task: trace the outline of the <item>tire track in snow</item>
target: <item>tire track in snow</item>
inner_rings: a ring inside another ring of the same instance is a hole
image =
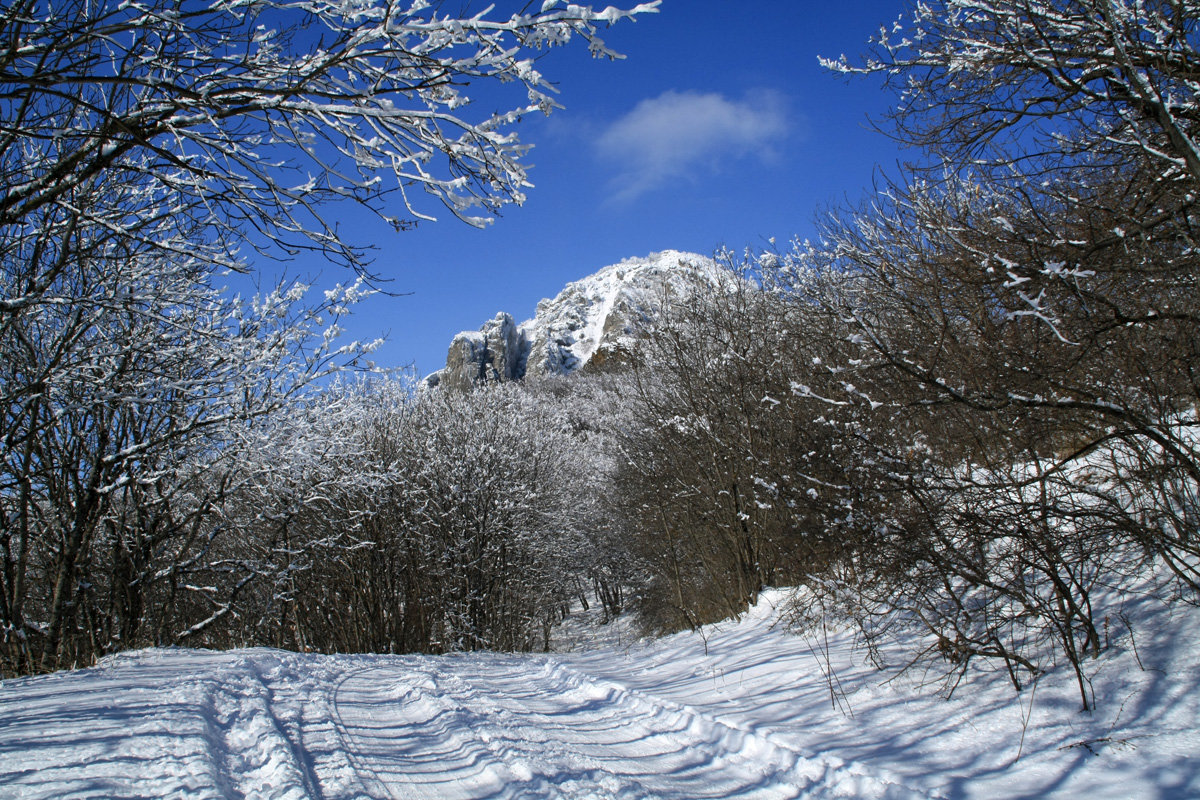
[[[410,800],[393,796],[385,783],[372,774],[369,765],[358,760],[345,735],[339,719],[338,693],[343,683],[370,667],[355,668],[353,664],[354,658],[316,658],[270,650],[270,655],[255,659],[253,670],[266,687],[270,710],[280,730],[288,741],[296,763],[304,768],[307,778],[306,787],[312,800],[348,800],[352,798],[390,798],[394,800]]]
[[[502,740],[513,735],[512,719],[504,716],[483,694],[466,687],[455,675],[430,659],[418,665],[383,665],[348,674],[337,690],[335,716],[353,760],[383,792],[374,796],[406,800],[420,798],[585,797],[650,797],[646,791],[621,792],[616,781],[590,781],[582,774],[559,790],[527,766],[530,757],[541,759],[541,753],[517,753]],[[521,736],[524,751],[545,747],[545,736],[531,735],[526,725]]]
[[[288,652],[262,649],[246,652],[220,672],[220,681],[209,699],[212,721],[223,733],[214,751],[226,778],[226,796],[233,798],[278,798],[282,800],[347,800],[351,798],[392,797],[385,782],[373,780],[368,766],[356,761],[354,750],[348,747],[336,718],[338,686],[357,672],[342,660],[310,657]],[[257,761],[262,765],[247,772]]]
[[[376,800],[418,800],[414,795],[396,793],[402,787],[393,775],[390,781],[376,769],[376,765],[363,758],[359,752],[364,742],[364,733],[360,730],[356,735],[344,719],[343,708],[358,707],[364,716],[373,716],[368,709],[372,707],[383,707],[393,699],[386,696],[373,696],[374,692],[368,691],[352,698],[349,693],[343,698],[343,691],[347,685],[363,681],[365,674],[382,671],[382,667],[365,667],[343,674],[337,681],[329,695],[331,710],[331,716],[342,751],[346,756],[366,794]],[[382,685],[377,681],[368,682],[368,689],[379,689]]]
[[[649,704],[621,690],[560,671],[550,662],[522,657],[473,655],[373,667],[346,675],[334,693],[335,719],[354,762],[365,774],[362,778],[397,800],[420,797],[471,800],[482,798],[741,798],[745,800],[773,800],[803,796],[792,774],[795,756],[729,731],[698,716]]]
[[[244,798],[278,798],[282,800],[298,800],[321,797],[315,775],[273,708],[273,690],[256,662],[257,655],[235,658],[227,667],[204,679],[202,711],[209,727],[210,750],[218,779],[231,796]]]
[[[304,680],[297,680],[295,670],[285,671],[284,659],[271,659],[274,663],[270,673],[264,671],[263,659],[251,658],[246,661],[248,670],[256,682],[263,687],[263,701],[273,729],[287,743],[293,763],[303,782],[304,787],[313,800],[323,800],[313,755],[308,749],[304,740],[302,720],[297,718],[295,699],[286,696],[298,694],[297,688],[304,685]],[[288,678],[283,680],[279,679],[280,672]]]
[[[733,752],[745,752],[749,758],[764,757],[792,776],[802,798],[850,797],[877,800],[930,800],[937,797],[904,785],[895,776],[851,762],[847,763],[835,757],[809,754],[791,745],[772,732],[757,730],[735,720],[706,713],[699,708],[663,698],[610,681],[597,678],[554,659],[546,659],[546,670],[552,681],[568,686],[588,685],[605,688],[614,695],[627,698],[633,704],[645,708],[650,715],[667,719],[678,717],[692,720],[691,725],[711,731],[710,735]]]
[[[595,762],[595,771],[629,782],[630,797],[729,798],[793,798],[799,791],[775,763],[759,754],[732,750],[693,718],[668,714],[631,702],[630,696],[590,680],[565,681],[550,661],[511,657],[504,660],[510,674],[499,674],[494,665],[473,664],[455,674],[457,680],[476,689],[474,694],[488,699],[499,710],[498,716],[533,721],[537,730],[549,731],[548,742],[563,742],[570,751]]]

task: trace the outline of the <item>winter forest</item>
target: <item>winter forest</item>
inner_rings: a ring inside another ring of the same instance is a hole
[[[1001,674],[1017,694],[1055,664],[1073,670],[1081,709],[1095,705],[1087,666],[1129,622],[1113,610],[1118,599],[1145,594],[1179,609],[1200,601],[1200,7],[1180,0],[951,0],[918,4],[856,57],[827,60],[833,73],[882,78],[894,101],[880,128],[908,146],[911,159],[858,204],[829,212],[820,237],[747,252],[718,252],[701,290],[667,288],[648,302],[627,345],[571,375],[431,388],[369,367],[370,343],[342,344],[337,324],[377,287],[364,253],[325,217],[330,202],[355,203],[404,230],[442,210],[473,226],[524,197],[526,151],[514,123],[556,107],[550,80],[534,67],[539,50],[564,45],[615,58],[601,36],[660,4],[600,9],[554,1],[457,18],[437,3],[291,0],[12,0],[3,7],[0,74],[0,678],[89,665],[110,653],[153,646],[270,647],[323,654],[544,650],[571,609],[600,607],[606,620],[631,613],[647,633],[685,630],[744,613],[767,586],[803,587],[794,626],[850,625],[867,650],[902,642],[911,661],[954,687],[982,671]],[[243,294],[226,287],[299,250],[323,253],[345,279],[329,289],[288,280]],[[522,103],[480,117],[465,101],[478,84],[519,86]]]

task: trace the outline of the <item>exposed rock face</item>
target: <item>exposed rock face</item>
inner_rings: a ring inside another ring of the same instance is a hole
[[[521,379],[526,372],[525,361],[528,345],[523,332],[510,314],[502,312],[483,325],[479,331],[462,332],[453,338],[448,352],[446,366],[431,383],[453,389],[467,389],[472,386],[490,381],[507,381]]]
[[[568,285],[557,297],[540,301],[534,318],[518,325],[508,313],[500,313],[477,331],[460,333],[452,340],[445,368],[426,378],[428,385],[462,389],[493,380],[501,381],[569,374],[584,368],[598,368],[620,362],[646,321],[662,303],[681,301],[699,291],[712,288],[720,278],[723,269],[707,257],[676,251],[666,251],[643,258],[628,259]]]

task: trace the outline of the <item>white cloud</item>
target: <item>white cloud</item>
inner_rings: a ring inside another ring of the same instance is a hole
[[[657,97],[642,101],[603,132],[597,142],[599,154],[618,165],[613,181],[618,199],[631,199],[674,180],[714,171],[728,158],[749,155],[760,157],[769,155],[773,144],[790,131],[782,98],[775,92],[760,91],[736,101],[717,93],[667,91]]]

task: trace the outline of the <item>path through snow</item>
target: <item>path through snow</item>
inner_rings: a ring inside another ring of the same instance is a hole
[[[1118,634],[1094,683],[1100,707],[1094,715],[1080,715],[1071,674],[1048,673],[1034,695],[1017,698],[1002,680],[980,676],[948,702],[918,679],[869,669],[845,635],[833,634],[825,652],[773,625],[777,612],[766,598],[745,619],[658,641],[560,655],[324,656],[261,649],[234,651],[147,650],[115,656],[96,668],[0,682],[0,798],[284,798],[288,800],[462,800],[514,798],[622,799],[777,798],[1077,798],[1100,800],[1200,798],[1200,619],[1191,611],[1145,614],[1136,649]],[[840,695],[832,698],[821,664],[837,668]]]
[[[480,798],[741,798],[844,797],[911,798],[924,796],[862,770],[806,757],[748,729],[732,727],[690,707],[589,677],[552,658],[483,654],[441,658],[360,656],[322,657],[259,649],[224,654],[175,650],[134,653],[95,670],[4,683],[0,701],[4,722],[0,728],[0,794],[27,798],[140,797],[371,798],[473,800]]]

